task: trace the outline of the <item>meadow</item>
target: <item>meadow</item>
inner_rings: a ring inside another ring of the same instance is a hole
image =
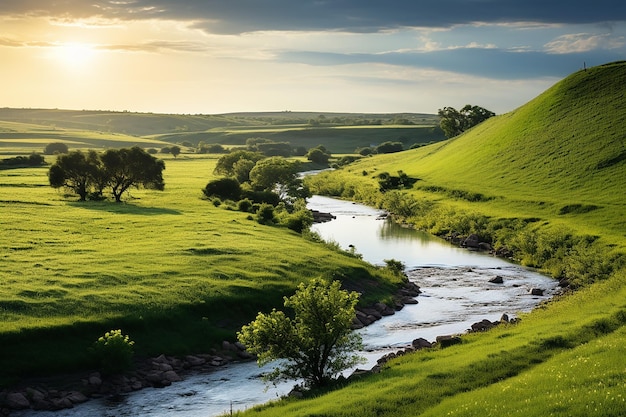
[[[47,184],[47,167],[0,170],[0,205],[2,212],[0,277],[0,364],[5,379],[32,374],[56,372],[90,366],[88,348],[104,331],[120,327],[134,338],[138,355],[173,354],[209,351],[226,339],[234,341],[235,332],[259,312],[282,306],[282,297],[292,293],[299,282],[320,276],[344,280],[345,286],[366,292],[363,302],[386,298],[401,283],[397,278],[329,245],[315,242],[285,228],[260,225],[245,213],[214,205],[203,198],[201,190],[213,176],[216,157],[192,156],[166,159],[165,191],[132,190],[121,205],[110,201],[77,202],[77,197],[54,189]]]

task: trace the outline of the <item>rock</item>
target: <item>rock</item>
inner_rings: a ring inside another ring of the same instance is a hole
[[[145,375],[145,380],[152,384],[160,384],[163,379],[164,379],[163,375],[164,373],[160,371],[152,371]]]
[[[14,410],[18,410],[30,408],[30,402],[23,393],[19,392],[15,392],[7,394],[5,401],[6,406],[10,409]]]
[[[503,323],[508,323],[509,321],[509,316],[505,313],[503,313],[500,319],[500,322]]]
[[[479,237],[475,234],[471,234],[464,240],[463,241],[461,245],[468,248],[478,249],[479,247]]]
[[[163,377],[166,380],[170,382],[177,382],[182,381],[182,379],[175,371],[171,370],[164,372]]]
[[[86,402],[89,399],[83,393],[76,391],[70,391],[66,397],[68,399],[74,404],[78,404]]]
[[[88,384],[95,387],[98,387],[102,385],[102,381],[101,377],[99,373],[92,373],[88,378]]]
[[[453,345],[462,343],[462,341],[461,337],[453,335],[444,335],[440,336],[437,336],[436,339],[437,344],[438,344],[443,348],[445,348]]]
[[[410,297],[404,297],[402,300],[402,301],[405,305],[408,304],[418,304],[418,300],[414,298]]]
[[[30,388],[30,387],[26,389],[26,394],[27,398],[30,398],[32,402],[37,402],[45,400],[46,397],[44,393],[36,389]]]
[[[166,363],[155,363],[155,369],[157,369],[164,372],[171,371],[173,370],[173,368],[170,364]]]
[[[478,245],[478,249],[485,251],[492,251],[493,248],[492,247],[489,243],[485,242],[480,242]]]
[[[235,342],[234,345],[241,351],[246,351],[246,347],[240,342]]]
[[[544,290],[539,288],[532,288],[530,291],[531,295],[536,296],[543,296],[544,294]]]
[[[483,320],[475,323],[471,325],[471,329],[476,332],[481,331],[486,331],[496,326],[497,323],[493,323],[490,321],[486,319]]]
[[[503,284],[503,277],[501,276],[497,276],[495,277],[490,279],[489,281],[490,283],[499,284]]]
[[[416,349],[430,348],[432,347],[432,343],[427,340],[423,338],[417,338],[412,341],[412,346]]]
[[[191,355],[187,355],[185,358],[185,361],[189,366],[194,367],[203,365],[206,363],[206,359]]]

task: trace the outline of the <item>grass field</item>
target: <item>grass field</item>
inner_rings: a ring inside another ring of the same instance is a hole
[[[47,185],[47,168],[0,170],[0,205],[2,212],[0,236],[0,277],[0,367],[5,371],[4,376],[61,370],[88,364],[87,348],[103,331],[121,327],[137,341],[136,347],[140,354],[199,352],[208,350],[225,339],[234,340],[234,333],[260,311],[282,306],[282,296],[292,293],[299,282],[318,276],[342,279],[348,287],[366,291],[371,300],[385,298],[399,284],[399,280],[355,258],[310,241],[287,229],[260,225],[243,213],[216,207],[202,198],[201,190],[212,177],[215,159],[195,157],[166,160],[165,192],[133,190],[121,205],[109,201],[78,203],[76,196],[67,196]]]

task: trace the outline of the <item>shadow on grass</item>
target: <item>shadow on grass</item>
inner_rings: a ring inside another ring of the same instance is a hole
[[[128,203],[117,203],[105,201],[101,202],[94,202],[89,201],[85,202],[70,202],[68,204],[74,207],[100,211],[104,211],[112,213],[149,216],[156,215],[180,215],[181,211],[172,209],[159,207],[148,207],[138,206]]]

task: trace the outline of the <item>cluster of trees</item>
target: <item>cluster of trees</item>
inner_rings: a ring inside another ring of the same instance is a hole
[[[438,110],[438,114],[440,117],[440,127],[448,138],[456,136],[486,120],[491,117],[495,116],[495,113],[478,106],[467,104],[459,111],[452,107],[446,107]]]
[[[402,142],[392,141],[386,141],[376,146],[356,148],[355,152],[363,156],[366,156],[374,154],[384,154],[391,153],[400,152],[404,150],[404,146]]]
[[[84,201],[88,198],[96,200],[102,199],[104,190],[108,187],[116,202],[120,202],[123,193],[132,187],[141,187],[163,191],[164,187],[162,172],[165,168],[164,162],[157,159],[139,147],[112,149],[100,154],[93,150],[85,152],[77,150],[59,156],[54,164],[50,168],[48,176],[50,185],[55,188],[67,188],[79,196],[80,201]]]
[[[309,227],[312,223],[312,216],[305,206],[304,199],[310,195],[309,190],[303,184],[302,179],[298,175],[298,162],[288,160],[280,156],[267,157],[260,153],[247,150],[239,150],[224,155],[218,159],[214,172],[222,177],[208,182],[202,192],[217,205],[225,201],[237,202],[237,206],[239,210],[256,214],[259,222],[265,224],[282,223],[293,230],[301,232]],[[281,214],[281,219],[276,218],[275,214]]]
[[[0,160],[0,168],[31,167],[40,166],[45,164],[45,160],[43,156],[37,153],[33,152],[28,156],[18,156],[4,159]]]

